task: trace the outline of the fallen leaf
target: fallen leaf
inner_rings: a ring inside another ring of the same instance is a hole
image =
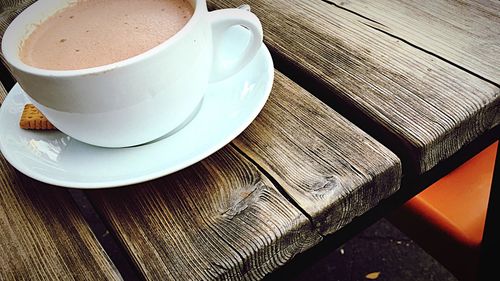
[[[380,275],[381,272],[372,272],[368,274],[364,277],[367,279],[373,280],[377,279]]]

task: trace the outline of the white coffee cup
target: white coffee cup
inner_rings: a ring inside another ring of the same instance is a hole
[[[194,8],[194,15],[181,30],[168,40],[148,51],[128,59],[103,66],[77,70],[50,70],[40,69],[23,63],[18,55],[22,42],[35,27],[39,23],[57,11],[66,7],[75,0],[39,0],[16,17],[5,32],[2,42],[2,50],[15,78],[34,104],[59,130],[76,139],[89,144],[107,147],[124,147],[137,145],[152,141],[176,129],[192,116],[201,103],[208,84],[227,78],[242,69],[255,55],[262,45],[263,32],[259,20],[253,13],[240,9],[225,9],[208,12],[205,0],[190,0]],[[227,29],[239,25],[244,26],[251,34],[249,43],[240,56],[230,61],[224,60],[216,53]]]

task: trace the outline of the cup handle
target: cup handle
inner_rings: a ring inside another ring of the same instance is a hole
[[[263,33],[262,26],[256,15],[243,9],[231,8],[233,9],[222,9],[209,12],[209,17],[212,29],[213,42],[213,62],[212,73],[210,78],[210,82],[216,82],[224,79],[240,71],[244,66],[250,62],[262,45],[263,39]],[[226,31],[230,28],[230,27],[240,25],[248,29],[251,35],[250,40],[244,51],[235,62],[227,63],[222,62],[219,45]]]

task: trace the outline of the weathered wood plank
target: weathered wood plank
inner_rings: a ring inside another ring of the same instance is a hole
[[[143,274],[148,279],[258,279],[279,266],[298,253],[317,243],[321,238],[305,216],[281,195],[269,180],[254,165],[229,146],[204,161],[171,176],[129,188],[88,192],[97,207],[116,233]],[[395,155],[288,79],[278,73],[274,93],[260,118],[234,144],[265,169],[308,214],[322,234],[334,232],[397,190],[401,174],[400,164]],[[372,162],[366,161],[367,155]]]
[[[321,237],[313,228],[309,220],[296,208],[284,198],[267,178],[250,162],[244,158],[230,146],[226,147],[201,162],[174,174],[139,185],[119,189],[91,191],[87,193],[124,245],[135,263],[147,280],[256,280],[283,264],[297,254],[307,249],[320,241]]]
[[[339,229],[377,204],[380,200],[389,196],[399,188],[401,169],[399,160],[393,153],[327,106],[277,71],[272,95],[260,115],[233,143],[241,150],[267,171],[308,214],[323,235],[329,234]]]
[[[0,153],[0,276],[0,280],[121,280],[121,277],[95,237],[66,190],[40,183],[25,176],[15,170]],[[0,105],[6,95],[4,88],[0,85]]]
[[[367,0],[355,1],[329,0],[334,4],[359,14],[368,19],[358,19],[367,24],[403,39],[417,46],[435,54],[499,85],[500,77],[500,1],[489,0],[473,1],[461,1],[431,0],[420,1],[400,0],[393,0],[371,1]]]
[[[319,228],[322,235],[334,232],[397,190],[401,173],[399,161],[394,154],[281,74],[277,72],[272,94],[260,115],[244,133],[232,143],[258,163],[312,218],[315,226],[277,191],[272,182],[230,145],[204,160],[175,174],[153,181],[127,188],[86,192],[125,246],[147,280],[259,279],[297,254],[318,242],[322,238],[313,228]]]
[[[252,0],[248,1],[210,0],[210,8],[234,7],[244,3],[250,4],[254,13],[259,17],[263,24],[266,43],[274,53],[284,58],[300,75],[308,78],[308,83],[321,86],[334,101],[333,108],[340,103],[339,111],[348,106],[350,110],[344,112],[361,127],[381,140],[388,139],[385,143],[403,159],[403,163],[410,173],[421,173],[427,171],[493,126],[499,124],[498,105],[500,101],[500,92],[499,88],[412,46],[368,26],[356,15],[322,1],[290,0]]]

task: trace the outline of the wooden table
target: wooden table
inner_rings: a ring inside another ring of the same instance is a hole
[[[191,280],[255,280],[285,272],[296,261],[338,246],[475,153],[498,138],[500,82],[500,3],[492,0],[478,1],[398,1],[254,0],[244,1],[210,0],[210,9],[234,7],[247,2],[263,24],[266,45],[271,51],[276,68],[274,85],[269,100],[255,121],[231,143],[202,161],[174,174],[141,184],[121,188],[87,191],[61,188],[38,182],[18,172],[0,155],[0,280],[104,279]],[[24,9],[33,0],[13,0],[0,3],[0,35],[17,13]],[[4,68],[1,75],[0,102],[15,83]]]

